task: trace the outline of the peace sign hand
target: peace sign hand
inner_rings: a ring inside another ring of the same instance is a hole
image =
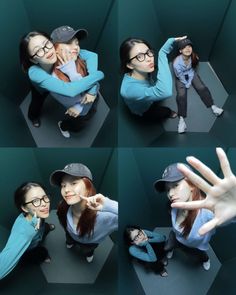
[[[225,153],[222,148],[217,148],[216,150],[219,161],[224,178],[222,179],[217,176],[213,171],[200,161],[194,157],[187,157],[188,163],[196,169],[206,180],[196,174],[188,169],[185,165],[181,164],[178,165],[178,169],[195,185],[204,192],[206,193],[206,198],[200,201],[184,202],[177,202],[172,204],[171,206],[176,208],[189,209],[187,210],[205,208],[211,210],[215,214],[214,218],[210,221],[204,224],[199,230],[199,234],[202,235],[210,231],[216,227],[222,224],[236,216],[236,176],[232,173],[228,159]]]
[[[101,194],[96,194],[96,195],[89,197],[80,196],[81,199],[86,201],[86,204],[89,209],[93,210],[100,211],[102,210],[105,199],[105,197]]]

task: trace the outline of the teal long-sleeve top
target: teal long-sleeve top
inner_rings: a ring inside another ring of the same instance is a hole
[[[144,230],[148,238],[148,241],[143,242],[138,245],[133,245],[129,247],[129,251],[130,255],[143,261],[149,262],[153,262],[157,261],[158,258],[155,253],[151,245],[153,243],[158,243],[162,242],[166,240],[166,237],[163,235],[153,231]]]
[[[96,94],[97,88],[97,82],[104,78],[103,72],[97,70],[97,61],[96,54],[85,50],[81,50],[80,55],[85,61],[88,69],[89,75],[78,81],[65,82],[57,78],[52,76],[51,73],[48,73],[39,66],[34,65],[29,68],[28,73],[29,78],[37,89],[45,90],[63,95],[68,97],[68,99],[75,96],[87,91],[91,94]]]
[[[13,270],[24,253],[29,249],[36,247],[42,239],[44,231],[44,226],[40,227],[39,231],[34,229],[37,223],[37,218],[33,217],[31,221],[29,221],[25,218],[23,214],[20,214],[17,218],[14,223],[9,237],[5,247],[0,253],[0,279],[4,278],[8,274]]]
[[[139,80],[131,77],[128,73],[124,75],[121,86],[120,93],[124,100],[127,105],[132,113],[142,116],[144,112],[148,110],[154,101],[159,101],[171,96],[172,96],[172,78],[168,62],[167,54],[169,54],[173,48],[175,40],[174,38],[169,38],[159,51],[158,56],[158,70],[155,84],[151,79],[147,80]]]

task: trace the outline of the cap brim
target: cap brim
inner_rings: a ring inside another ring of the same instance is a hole
[[[176,182],[181,180],[184,179],[184,175],[183,177],[177,176],[179,177],[174,177],[162,179],[160,179],[154,182],[154,186],[156,190],[156,191],[161,192],[162,192],[166,191],[165,184],[167,182]]]
[[[60,186],[61,184],[62,177],[66,174],[64,171],[60,170],[57,170],[53,172],[50,176],[50,184],[56,186]]]
[[[84,29],[78,29],[80,30],[76,30],[74,36],[78,38],[80,40],[85,39],[88,35],[88,31]]]

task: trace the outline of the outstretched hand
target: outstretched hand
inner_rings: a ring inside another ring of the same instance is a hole
[[[81,199],[86,201],[86,204],[89,209],[93,210],[98,211],[102,210],[105,199],[105,197],[101,194],[96,194],[96,195],[89,197],[80,196]]]
[[[195,185],[201,190],[206,193],[206,197],[204,200],[187,202],[177,202],[172,204],[171,206],[176,208],[189,209],[187,210],[205,208],[211,210],[214,214],[214,218],[210,221],[204,224],[199,230],[199,234],[202,235],[208,232],[214,228],[220,225],[236,216],[236,178],[232,171],[227,157],[225,153],[222,148],[216,148],[216,151],[224,178],[222,179],[217,176],[213,171],[199,160],[194,157],[187,157],[187,162],[197,170],[206,180],[199,176],[182,164],[178,164],[178,169]]]

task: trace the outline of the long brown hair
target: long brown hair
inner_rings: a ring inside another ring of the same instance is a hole
[[[93,233],[96,220],[97,212],[97,211],[87,208],[82,211],[82,213],[80,217],[76,228],[79,233],[79,237],[83,237],[87,234],[89,238]],[[66,231],[67,225],[67,212],[70,206],[63,200],[59,203],[59,204],[57,212],[58,217],[60,222]],[[83,179],[87,192],[86,198],[92,196],[96,194],[96,190],[93,184],[89,179],[84,177]]]
[[[194,69],[198,66],[199,60],[199,58],[197,54],[193,51],[192,50],[191,58],[192,62],[192,66]]]
[[[76,64],[77,72],[81,74],[82,76],[83,77],[88,75],[88,73],[85,61],[83,60],[78,56],[76,62],[75,62]],[[59,65],[58,61],[54,64],[53,71],[59,79],[64,81],[65,82],[70,82],[70,81],[69,77],[57,68],[58,64]],[[56,44],[54,44],[56,51],[59,45],[57,42]]]
[[[180,224],[180,228],[183,228],[182,234],[184,238],[187,238],[192,228],[194,222],[199,210],[197,209],[195,210],[189,210],[187,215],[183,222]],[[192,201],[204,199],[205,198],[205,194],[198,188],[194,185],[188,180],[186,178],[186,182],[193,188],[192,191]]]

